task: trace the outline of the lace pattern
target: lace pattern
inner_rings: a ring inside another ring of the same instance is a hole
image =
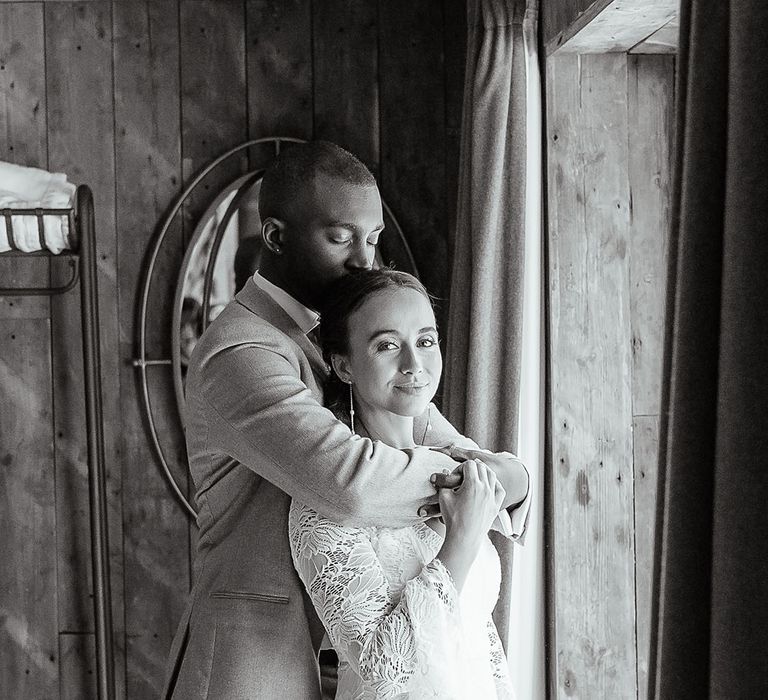
[[[460,598],[449,572],[435,556],[443,538],[424,524],[402,529],[345,527],[323,518],[307,507],[294,502],[289,515],[289,534],[294,564],[340,658],[338,700],[363,700],[385,698],[440,698],[444,700],[466,700],[477,698],[506,700],[513,698],[501,644],[490,616],[498,591],[498,576],[487,574],[499,563],[491,543],[480,552]]]

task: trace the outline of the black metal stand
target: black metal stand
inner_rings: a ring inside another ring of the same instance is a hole
[[[78,250],[63,252],[57,257],[68,257],[73,261],[74,273],[67,285],[55,288],[24,287],[16,288],[0,288],[0,296],[29,296],[62,294],[73,288],[79,276],[81,289],[81,312],[85,391],[92,571],[94,591],[94,615],[97,664],[97,687],[99,700],[112,700],[115,696],[114,665],[106,492],[106,479],[102,400],[100,380],[101,374],[95,228],[93,197],[90,187],[82,185],[77,188],[74,209],[1,209],[0,214],[5,220],[6,230],[10,246],[14,246],[12,215],[36,216],[42,252],[28,253],[15,250],[0,254],[3,257],[51,256],[45,249],[43,216],[69,216],[70,231],[77,233]]]

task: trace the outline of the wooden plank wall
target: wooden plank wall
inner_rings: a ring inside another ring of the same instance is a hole
[[[662,349],[666,241],[669,216],[671,131],[675,57],[618,54],[560,55],[547,59],[547,100],[551,412],[553,513],[552,581],[554,601],[554,648],[550,657],[555,698],[635,700],[646,698],[652,556]]]
[[[168,488],[152,452],[141,414],[134,367],[136,303],[143,260],[157,223],[190,176],[212,158],[243,139],[279,134],[332,139],[359,154],[380,178],[382,192],[407,234],[431,292],[447,297],[449,224],[454,218],[465,35],[464,1],[306,0],[98,0],[82,1],[0,2],[0,159],[66,172],[72,181],[91,184],[96,199],[102,344],[114,624],[119,698],[158,697],[165,659],[190,583],[195,532]],[[0,298],[0,454],[3,501],[0,507],[2,570],[0,577],[0,696],[11,698],[95,698],[95,671],[78,292],[59,298]],[[196,216],[225,179],[248,165],[242,160],[187,207],[158,266],[156,298],[169,300],[153,306],[147,351],[151,357],[170,357],[168,317],[184,241]],[[175,464],[184,463],[169,374],[152,367],[152,399],[160,409],[162,439]],[[68,271],[62,261],[0,259],[0,284],[43,284],[60,280]]]
[[[548,44],[561,32],[565,30],[583,13],[595,3],[605,2],[602,0],[542,0],[540,4],[541,8],[541,32],[544,45]]]

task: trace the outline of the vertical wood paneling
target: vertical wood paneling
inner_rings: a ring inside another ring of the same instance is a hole
[[[664,325],[665,284],[671,181],[670,155],[672,140],[674,73],[674,56],[654,55],[628,56],[629,172],[632,206],[630,250],[630,299],[632,324],[634,437],[637,660],[638,698],[642,700],[647,697],[649,643],[651,622],[650,617],[657,473],[658,423],[660,404]]]
[[[661,55],[651,56],[638,55],[628,57],[629,171],[632,204],[630,258],[633,371],[633,415],[658,415],[660,408],[662,354],[663,350],[663,318],[665,294],[666,257],[669,221],[671,174],[669,155],[672,137],[674,57]]]
[[[47,140],[45,82],[45,64],[42,5],[0,4],[0,159],[25,166],[47,168]],[[48,260],[0,259],[0,276],[4,281],[1,286],[47,286],[49,277]],[[50,305],[47,297],[0,297],[0,315],[4,317],[27,318],[44,318],[49,316]]]
[[[0,454],[0,557],[3,563],[0,569],[0,660],[0,676],[4,698],[54,698],[58,689],[58,665],[56,561],[55,481],[53,471],[53,444],[51,406],[51,370],[49,353],[50,331],[48,319],[3,319],[1,324],[0,395],[4,410],[0,411],[0,434],[4,443]]]
[[[246,0],[247,71],[248,93],[247,97],[249,134],[252,139],[270,136],[291,136],[306,139],[313,137],[312,75],[312,3],[305,0],[285,0],[279,3],[272,0]]]
[[[95,644],[94,634],[70,633],[62,632],[59,637],[59,646],[61,674],[59,681],[59,700],[79,700],[98,697],[96,684],[97,678]],[[122,694],[122,686],[118,683],[118,693]],[[122,659],[118,658],[118,664]]]
[[[157,697],[168,650],[186,598],[190,577],[190,536],[187,519],[160,474],[139,409],[133,367],[136,293],[148,243],[160,218],[185,183],[209,161],[248,136],[284,135],[330,138],[352,150],[380,174],[382,192],[406,231],[428,285],[436,294],[447,294],[447,222],[453,217],[465,36],[464,4],[458,1],[406,3],[290,0],[204,0],[0,3],[0,158],[68,173],[71,181],[92,186],[96,204],[110,535],[118,697]],[[41,472],[48,461],[48,481],[19,480],[4,461],[7,494],[23,489],[15,505],[0,514],[15,536],[7,544],[25,577],[25,602],[3,599],[6,635],[25,642],[32,665],[23,665],[20,655],[4,656],[0,695],[7,697],[95,698],[95,672],[79,292],[75,290],[49,304],[47,298],[0,299],[0,319],[10,319],[27,356],[0,345],[0,369],[24,365],[20,380],[34,388],[14,413],[2,412],[3,422],[32,411],[24,428],[2,429],[0,456],[17,458],[16,437],[35,443],[22,457]],[[165,258],[158,261],[148,349],[152,357],[170,357],[169,315],[183,243],[180,221]],[[152,400],[169,418],[160,428],[179,478],[187,475],[167,369],[154,367]],[[44,259],[0,260],[2,282],[45,284],[49,262]],[[210,197],[248,165],[245,156],[207,181],[208,192],[196,197],[185,210],[187,236]],[[29,511],[49,528],[47,549],[42,535],[28,534]],[[54,285],[69,275],[66,261],[52,262]],[[39,642],[42,624],[54,641]],[[15,584],[3,587],[8,595],[21,594]],[[37,506],[48,488],[48,509]],[[24,548],[28,538],[42,546]]]
[[[554,553],[557,698],[636,698],[631,380],[628,237],[629,231],[629,193],[627,170],[626,58],[620,54],[548,61],[550,172],[550,281],[552,357],[552,435],[555,549]]]
[[[444,0],[445,27],[443,40],[445,64],[446,136],[445,140],[446,204],[446,219],[447,245],[446,268],[450,276],[453,264],[453,242],[456,226],[461,133],[464,81],[466,60],[467,24],[466,18],[467,8],[465,0]]]
[[[45,81],[45,62],[43,30],[43,10],[41,4],[11,4],[5,3],[0,6],[0,159],[33,167],[46,167],[47,155]]]
[[[125,539],[126,696],[131,698],[158,697],[161,690],[167,653],[190,586],[189,567],[190,551],[186,517],[169,490],[148,440],[141,413],[136,373],[129,360],[134,356],[135,312],[145,253],[163,213],[178,193],[181,182],[178,2],[158,3],[135,0],[114,5],[115,106],[117,202],[116,219],[120,265],[118,278],[121,358],[121,408],[125,426],[122,435],[122,453],[131,456],[126,465],[123,511]],[[183,250],[179,225],[171,231],[156,270],[155,298],[168,300],[150,307],[148,351],[152,358],[170,358],[170,313]],[[158,428],[168,454],[180,467],[176,475],[183,484],[187,479],[180,426],[177,418],[171,376],[167,367],[148,367],[151,397],[160,421]]]
[[[443,17],[441,4],[425,0],[396,0],[379,3],[380,39],[380,74],[381,190],[404,230],[408,232],[421,277],[430,292],[441,299],[447,300],[448,287],[446,218],[445,147],[445,98],[443,82],[443,49],[441,35]],[[445,328],[447,304],[438,302],[437,319],[440,327]]]
[[[651,625],[651,605],[657,474],[657,465],[659,420],[658,416],[639,416],[634,419],[633,430],[635,481],[635,500],[634,504],[636,565],[637,671],[638,700],[647,699],[649,652]]]
[[[244,26],[244,5],[242,0],[221,0],[215,3],[204,0],[181,0],[180,15],[182,167],[184,183],[216,157],[247,138]],[[216,170],[204,181],[202,189],[189,198],[188,205],[184,207],[185,235],[190,235],[194,225],[207,206],[223,188],[246,169],[246,155],[239,159],[234,159]]]
[[[374,3],[361,3],[354,0],[331,0],[330,2],[314,3],[313,28],[313,42],[315,137],[332,141],[349,150],[362,160],[375,174],[379,171],[379,110],[377,77],[379,48],[378,43],[377,8]]]
[[[121,425],[119,401],[119,360],[116,285],[117,251],[114,221],[114,165],[111,4],[105,3],[50,3],[45,5],[46,61],[47,71],[49,167],[66,173],[72,182],[89,184],[94,192],[98,257],[98,288],[101,329],[102,389],[104,416],[111,578],[116,653],[119,659],[123,653],[123,600],[121,467],[118,437]],[[84,402],[79,291],[74,291],[52,300],[52,319],[56,472],[56,505],[59,584],[59,623],[61,632],[92,633],[93,623]],[[86,678],[78,669],[61,669],[62,680]],[[67,694],[88,698],[89,687],[65,689]],[[122,689],[124,666],[119,662],[116,666],[116,684]],[[84,664],[87,660],[69,653],[61,661]],[[61,281],[61,261],[55,260],[52,277]]]
[[[58,689],[59,666],[57,598],[55,492],[52,415],[50,304],[47,297],[0,297],[0,400],[4,409],[0,410],[0,493],[3,499],[0,508],[0,611],[3,621],[0,631],[0,685],[3,697],[55,697]],[[0,159],[35,167],[47,167],[47,152],[43,13],[41,5],[6,5],[0,5]],[[1,286],[48,286],[49,265],[46,259],[0,259]]]

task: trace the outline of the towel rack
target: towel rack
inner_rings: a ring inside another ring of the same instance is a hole
[[[0,253],[0,257],[48,257],[69,258],[73,273],[67,283],[58,287],[22,287],[0,288],[0,296],[33,296],[62,294],[71,290],[80,280],[88,463],[89,507],[91,542],[91,557],[94,591],[95,636],[97,659],[97,680],[98,698],[105,700],[114,699],[114,651],[113,646],[106,495],[106,481],[102,399],[100,381],[101,376],[100,337],[98,304],[94,205],[92,191],[86,184],[76,188],[74,207],[65,209],[38,208],[30,209],[1,208],[0,215],[4,219],[9,243],[13,250]],[[45,249],[44,222],[46,216],[68,216],[70,235],[76,250],[67,250],[55,256]],[[36,216],[41,251],[29,253],[18,250],[14,242],[12,216]]]

